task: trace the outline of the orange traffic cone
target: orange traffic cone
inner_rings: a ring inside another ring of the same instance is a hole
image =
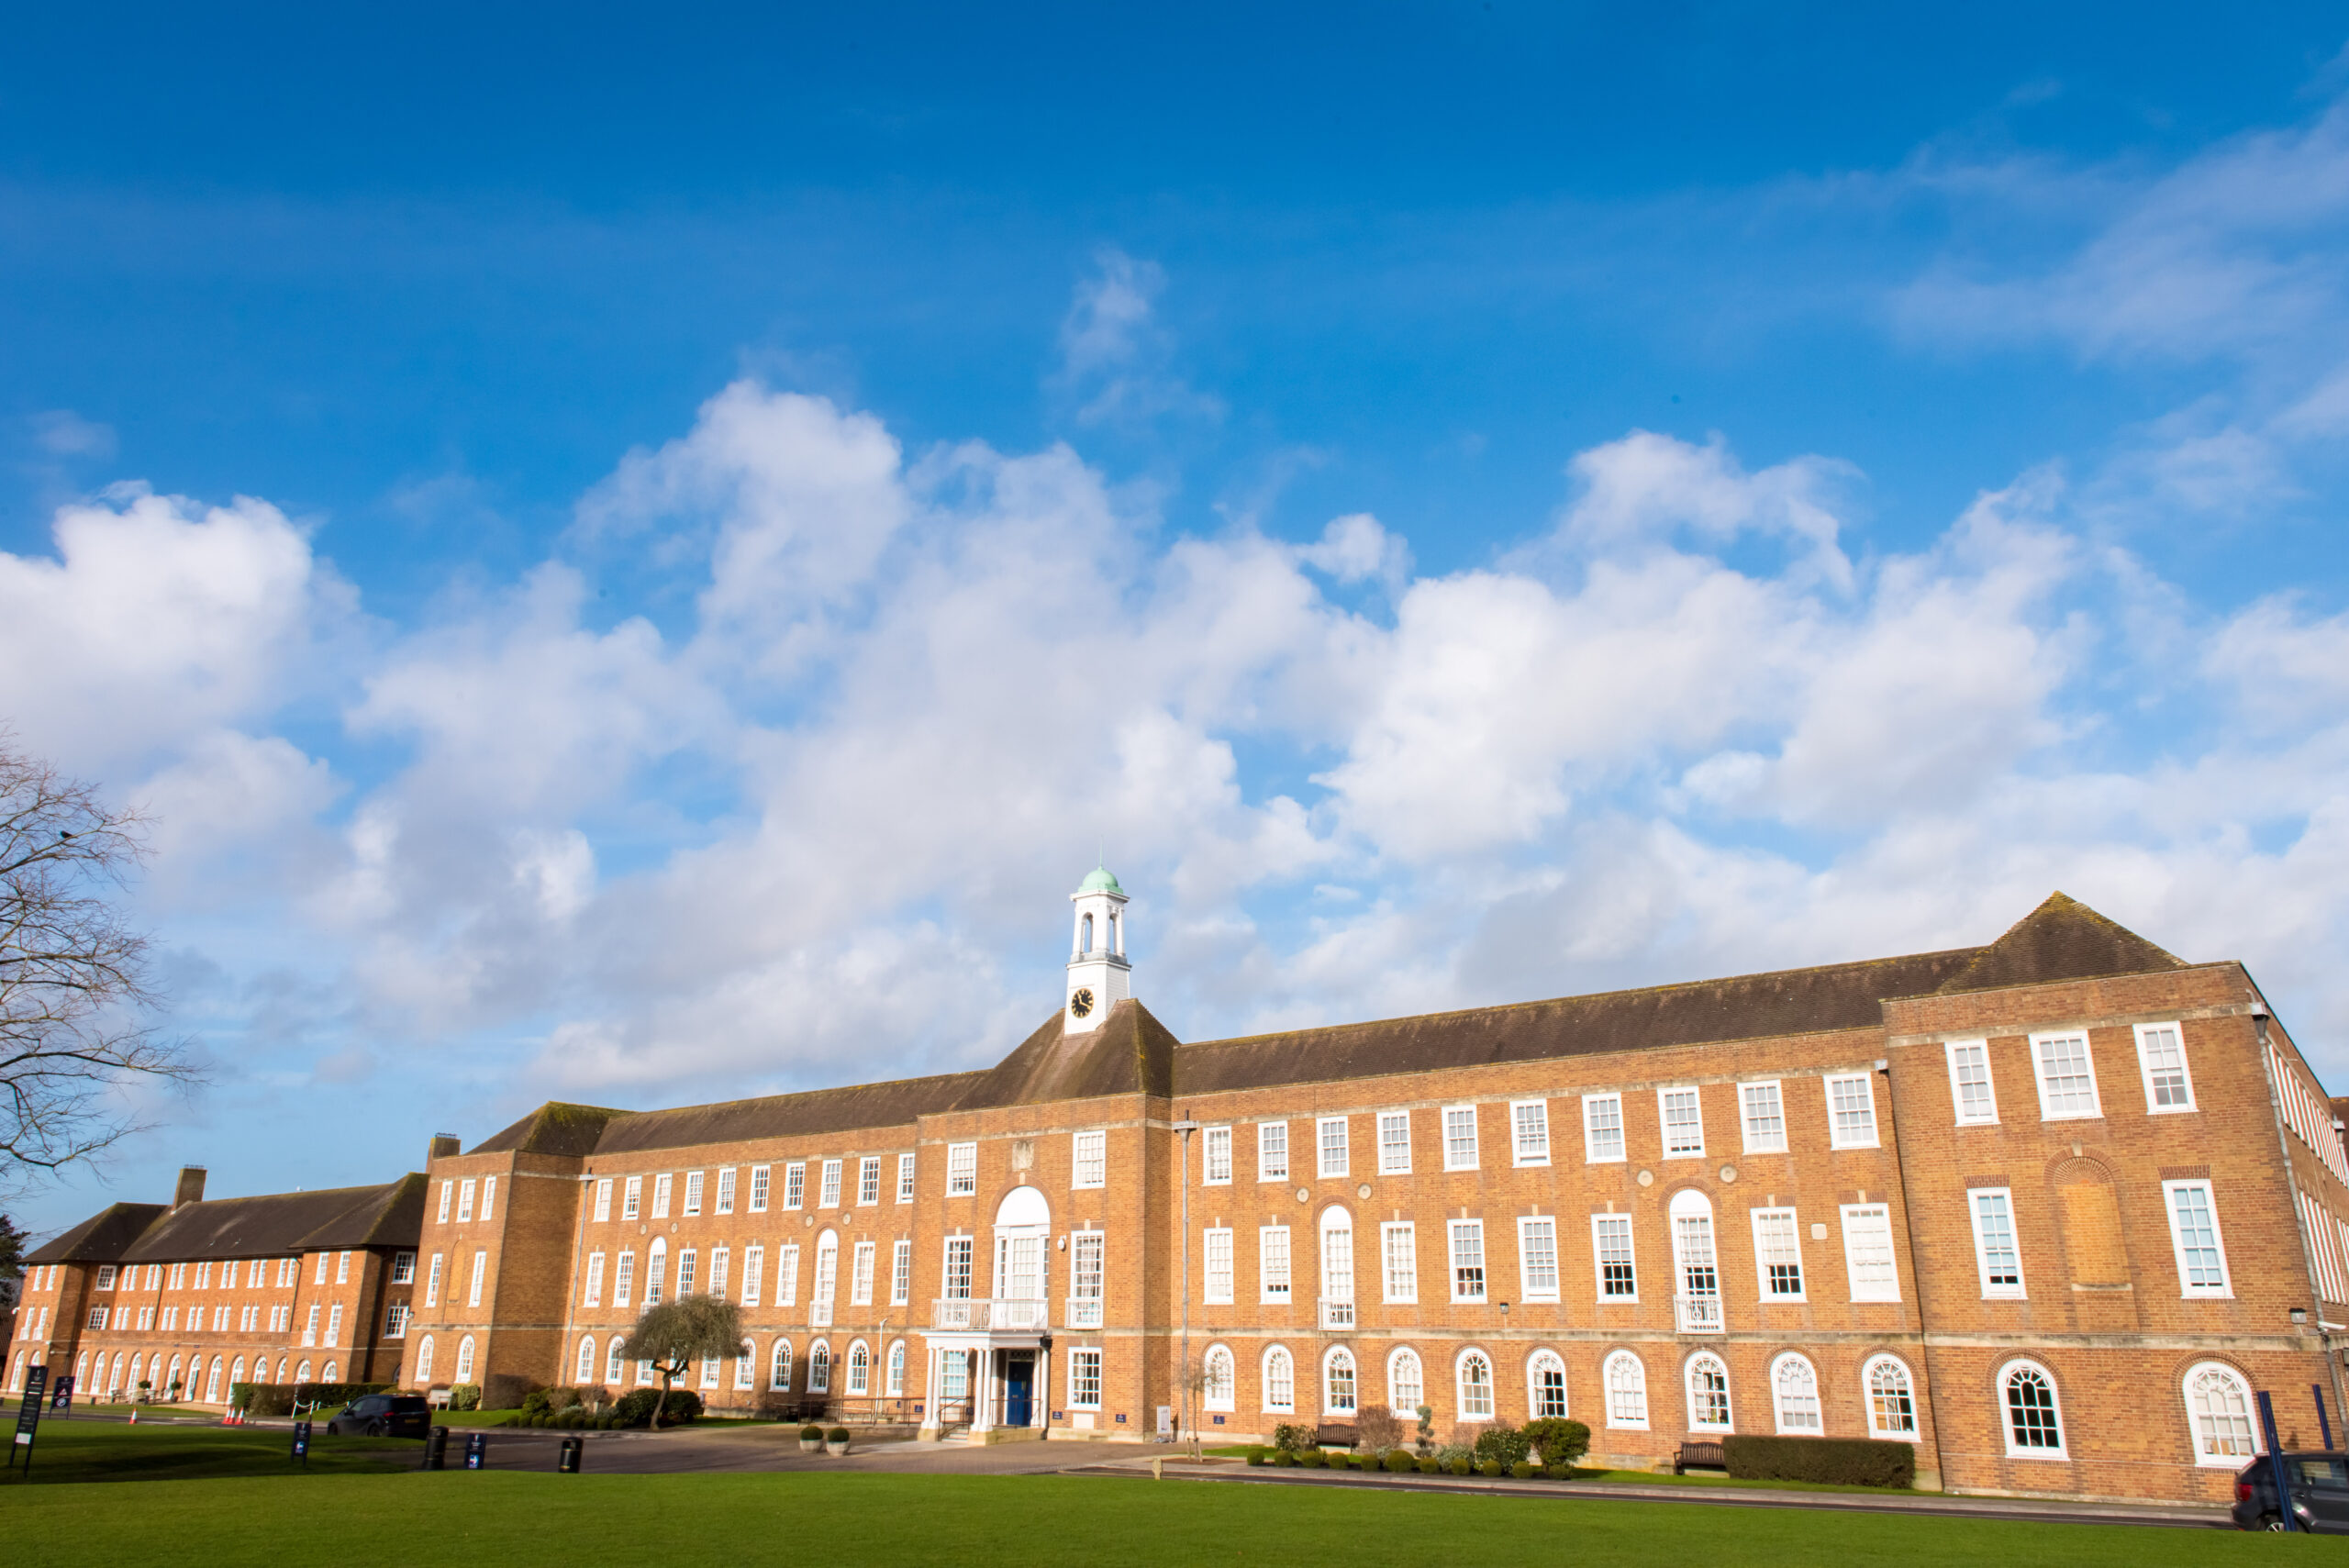
[[[130,1412],[129,1424],[137,1425],[138,1419],[138,1413],[135,1406]]]

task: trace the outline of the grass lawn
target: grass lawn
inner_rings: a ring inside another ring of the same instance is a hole
[[[0,1472],[0,1491],[32,1496],[45,1484],[277,1476],[297,1469],[290,1455],[292,1434],[288,1429],[61,1420],[49,1419],[39,1425],[28,1485],[17,1472]],[[318,1474],[392,1473],[419,1462],[421,1443],[327,1437],[321,1426],[314,1437],[308,1466]]]
[[[402,1561],[563,1564],[563,1568],[739,1568],[761,1563],[1139,1564],[1244,1562],[1297,1565],[1509,1563],[1764,1565],[1832,1561],[1841,1568],[2000,1562],[2138,1568],[2270,1562],[2277,1550],[2349,1564],[2349,1543],[2173,1529],[1747,1510],[1689,1505],[1086,1478],[881,1475],[831,1472],[644,1476],[364,1472],[382,1445],[321,1443],[308,1474],[290,1471],[280,1442],[256,1443],[259,1432],[167,1430],[108,1440],[95,1426],[48,1444],[31,1482],[0,1479],[0,1535],[15,1562],[47,1564],[247,1563],[260,1549],[297,1555],[350,1556],[358,1543]],[[109,1474],[119,1479],[162,1477],[137,1488],[61,1484]]]

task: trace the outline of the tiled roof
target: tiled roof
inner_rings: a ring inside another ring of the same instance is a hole
[[[173,1208],[160,1205],[117,1205],[38,1250],[26,1262],[172,1262],[289,1254],[325,1249],[414,1246],[420,1236],[426,1180],[417,1173],[386,1184],[193,1202]]]
[[[1973,962],[1935,988],[1943,995],[2125,973],[2147,973],[2184,967],[2183,961],[2058,891],[1990,945],[1979,950]]]
[[[761,1139],[908,1126],[920,1116],[952,1108],[985,1073],[969,1073],[814,1091],[615,1117],[604,1128],[593,1151],[605,1154]]]

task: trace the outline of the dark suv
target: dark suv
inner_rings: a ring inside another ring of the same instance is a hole
[[[330,1435],[391,1436],[425,1438],[431,1425],[428,1401],[423,1396],[374,1393],[350,1402],[329,1418],[326,1429]]]
[[[2293,1511],[2299,1528],[2311,1533],[2349,1534],[2349,1457],[2340,1452],[2287,1452],[2282,1457],[2293,1498]],[[2269,1456],[2260,1456],[2237,1474],[2235,1487],[2236,1501],[2232,1512],[2235,1524],[2243,1529],[2281,1530],[2284,1527]]]

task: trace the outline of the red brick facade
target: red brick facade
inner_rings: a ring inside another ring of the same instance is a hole
[[[464,1153],[440,1140],[425,1172],[410,1322],[394,1350],[403,1385],[636,1383],[615,1349],[651,1290],[721,1289],[743,1304],[748,1353],[689,1379],[714,1406],[785,1402],[1003,1436],[1149,1437],[1163,1407],[1212,1439],[1263,1438],[1278,1422],[1344,1422],[1365,1405],[1425,1403],[1436,1431],[1558,1409],[1590,1426],[1596,1457],[1654,1466],[1693,1435],[1785,1431],[1915,1441],[1921,1481],[1962,1491],[2222,1501],[2243,1445],[2243,1400],[2268,1389],[2288,1441],[2317,1441],[2319,1400],[2338,1418],[2349,1309],[2349,1171],[2328,1099],[2241,965],[2183,963],[2059,895],[1990,947],[1689,986],[1198,1045],[1178,1045],[1136,1001],[1117,1001],[1089,1031],[1066,1011],[989,1072],[642,1115],[552,1105]],[[50,1364],[112,1341],[74,1329],[93,1271],[70,1260],[26,1307],[54,1309]],[[1268,1169],[1269,1128],[1282,1129],[1286,1169]]]

